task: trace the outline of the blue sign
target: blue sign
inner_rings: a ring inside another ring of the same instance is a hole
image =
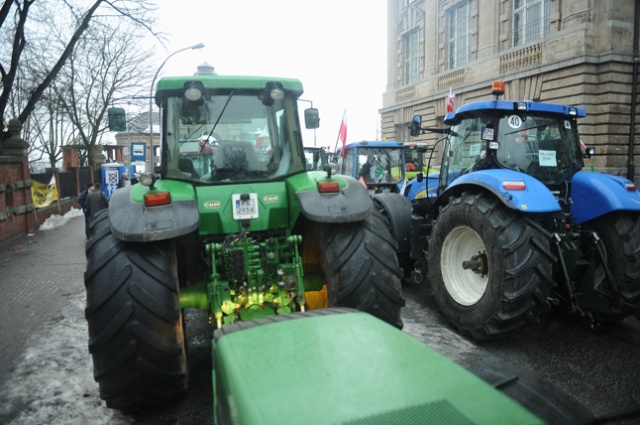
[[[143,161],[143,163],[146,159],[146,147],[145,143],[131,143],[131,160],[132,162],[139,161]]]
[[[129,180],[133,174],[135,167],[131,166],[128,167],[118,163],[102,164],[102,191],[104,192],[108,199],[110,199],[114,191],[118,190],[119,181],[123,174],[127,174]]]
[[[112,194],[118,187],[118,183],[120,176],[120,168],[123,166],[119,164],[106,164],[102,166],[102,190],[110,200]]]

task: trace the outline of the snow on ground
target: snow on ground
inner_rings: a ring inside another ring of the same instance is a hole
[[[0,423],[8,425],[32,425],[36,424],[59,425],[124,425],[133,423],[133,419],[127,417],[116,411],[110,409],[100,400],[98,386],[93,379],[91,358],[87,348],[88,331],[84,315],[85,294],[70,295],[68,309],[43,327],[42,331],[32,336],[28,343],[22,359],[18,361],[10,379],[0,385]]]
[[[84,213],[80,209],[72,208],[63,216],[55,214],[46,219],[42,225],[40,226],[39,230],[50,230],[57,227],[61,226],[67,223],[70,219],[75,217],[84,216]]]
[[[98,386],[93,379],[92,361],[87,348],[88,338],[87,324],[84,316],[85,294],[82,290],[80,293],[69,296],[69,306],[57,317],[44,324],[42,330],[30,337],[22,358],[18,360],[10,378],[6,382],[0,383],[0,423],[7,425],[124,425],[132,424],[134,420],[110,409],[100,400]],[[48,230],[64,225],[72,218],[84,215],[81,210],[73,208],[63,216],[53,214],[41,225],[39,230]]]

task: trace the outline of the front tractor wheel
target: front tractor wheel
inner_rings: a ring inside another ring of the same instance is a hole
[[[547,239],[515,213],[510,211],[491,195],[463,193],[461,197],[453,198],[441,211],[434,225],[428,252],[428,267],[433,295],[443,315],[463,334],[467,334],[477,339],[488,339],[502,337],[521,328],[530,321],[538,321],[540,316],[548,310],[547,298],[551,285],[553,259]]]
[[[85,314],[88,322],[89,336],[89,350],[92,355],[94,368],[94,379],[99,383],[100,395],[110,408],[128,410],[144,406],[173,400],[187,389],[187,369],[185,343],[178,293],[175,246],[170,240],[151,243],[128,243],[116,239],[110,231],[107,209],[95,216],[91,226],[91,237],[87,243],[87,266],[84,279],[87,293]]]
[[[364,220],[356,223],[334,224],[312,223],[312,232],[303,238],[303,258],[305,273],[321,271],[324,276],[326,295],[326,307],[347,307],[367,312],[398,328],[402,328],[400,311],[405,302],[401,294],[401,280],[403,273],[398,264],[395,249],[395,243],[390,234],[383,216],[378,211],[374,211]],[[321,298],[324,291],[318,291]],[[307,298],[312,294],[306,293]]]

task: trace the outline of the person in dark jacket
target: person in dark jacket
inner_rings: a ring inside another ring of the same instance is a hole
[[[78,202],[81,207],[85,217],[85,233],[87,240],[89,237],[90,214],[86,202],[88,193],[93,190],[94,182],[89,182],[87,189],[83,190],[80,194],[78,198]]]
[[[124,188],[127,184],[128,180],[129,180],[126,172],[124,173],[123,173],[118,183],[118,188]]]
[[[101,189],[101,183],[95,183],[92,191],[89,192],[87,196],[86,202],[90,215],[90,221],[92,221],[97,213],[98,212],[103,209],[108,208],[109,200]]]

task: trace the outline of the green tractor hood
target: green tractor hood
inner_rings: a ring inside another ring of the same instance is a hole
[[[226,326],[215,331],[213,345],[215,422],[253,424],[390,424],[432,423],[437,424],[537,424],[543,422],[517,403],[482,380],[410,336],[368,314],[346,309],[328,309],[303,314],[297,313]]]

